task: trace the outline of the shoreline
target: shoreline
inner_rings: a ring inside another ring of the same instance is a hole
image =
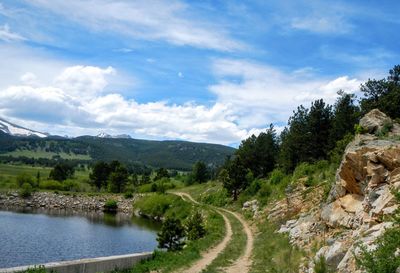
[[[134,214],[133,203],[137,197],[136,195],[128,199],[121,195],[113,194],[107,194],[93,195],[82,193],[71,193],[39,192],[34,192],[30,198],[24,198],[20,197],[17,191],[1,192],[0,195],[0,208],[7,209],[34,209],[63,210],[97,212],[103,212],[105,202],[110,199],[116,200],[118,204],[117,212],[121,213],[130,214]]]

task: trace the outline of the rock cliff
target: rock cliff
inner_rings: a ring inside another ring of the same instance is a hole
[[[313,272],[313,261],[320,256],[324,256],[329,267],[336,272],[361,272],[356,268],[354,254],[359,252],[359,245],[362,244],[368,248],[374,248],[374,241],[393,223],[385,220],[398,209],[392,192],[400,190],[400,126],[380,111],[375,109],[361,119],[360,125],[365,133],[357,135],[354,140],[348,145],[344,153],[343,159],[337,172],[335,182],[331,189],[327,198],[318,193],[318,189],[313,190],[316,197],[309,203],[303,199],[297,202],[309,207],[298,206],[298,213],[294,213],[293,218],[281,226],[279,232],[287,232],[292,243],[309,250],[313,247],[320,246],[315,256],[305,260],[300,272]],[[284,210],[288,213],[290,207],[282,201],[268,211],[270,217],[281,214]],[[296,200],[293,195],[286,198]]]

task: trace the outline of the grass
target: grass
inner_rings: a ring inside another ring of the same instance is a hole
[[[42,149],[32,150],[19,149],[14,151],[2,154],[3,155],[7,156],[20,157],[26,157],[38,159],[41,158],[51,159],[55,156],[59,156],[63,159],[67,159],[72,160],[72,159],[81,160],[91,160],[91,159],[90,155],[76,154],[72,153],[68,154],[63,152],[59,153],[52,152],[48,152]]]
[[[17,188],[16,181],[16,177],[20,174],[24,173],[30,176],[35,180],[37,173],[40,173],[40,177],[41,181],[45,184],[47,183],[47,179],[52,168],[44,167],[40,167],[24,165],[0,164],[0,189],[13,189]],[[89,170],[76,170],[74,176],[74,177],[63,182],[65,184],[74,184],[74,191],[85,191],[89,190],[88,180]]]
[[[141,273],[155,271],[160,272],[173,272],[180,268],[181,268],[190,264],[201,258],[201,253],[212,247],[223,239],[225,232],[225,227],[223,218],[216,212],[205,208],[206,225],[207,233],[205,237],[195,241],[189,242],[183,250],[176,252],[172,252],[154,251],[153,258],[147,261],[142,261],[133,268],[129,270],[119,271],[114,272],[135,273]],[[186,203],[189,207],[190,204]]]
[[[247,237],[243,230],[240,222],[234,216],[227,212],[226,215],[230,221],[232,225],[233,236],[227,247],[223,251],[206,269],[201,272],[204,273],[211,273],[218,272],[222,269],[230,265],[242,255],[246,246]]]
[[[259,227],[258,234],[255,239],[253,258],[253,264],[250,273],[286,272],[297,272],[302,258],[304,257],[304,253],[297,248],[291,245],[287,236],[283,234],[276,233],[276,227],[271,223],[265,222],[257,226]]]

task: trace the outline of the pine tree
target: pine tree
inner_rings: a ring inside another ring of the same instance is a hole
[[[204,220],[202,214],[198,211],[196,210],[189,218],[186,224],[186,229],[187,239],[190,240],[196,240],[202,238],[206,234],[206,230],[204,224]]]
[[[175,218],[167,218],[163,224],[161,230],[158,234],[158,236],[157,240],[159,244],[159,248],[165,248],[169,251],[176,251],[182,249],[184,242],[183,240],[185,235],[185,231],[183,226],[182,225],[180,220]]]

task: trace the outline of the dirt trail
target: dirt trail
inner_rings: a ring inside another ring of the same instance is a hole
[[[212,263],[213,260],[217,258],[220,253],[226,248],[229,242],[232,238],[232,233],[233,235],[231,224],[227,217],[220,210],[216,210],[224,219],[226,229],[226,233],[224,238],[218,245],[214,247],[202,254],[202,258],[186,269],[179,271],[181,273],[198,273],[205,269],[208,265]],[[189,194],[181,192],[173,192],[177,195],[183,199],[187,198],[190,201],[196,204],[201,204],[193,199]]]
[[[227,273],[246,273],[250,270],[252,263],[251,257],[253,249],[254,239],[252,232],[247,222],[237,213],[224,209],[222,210],[224,211],[231,214],[239,220],[243,227],[245,234],[246,232],[247,240],[246,247],[243,255],[238,258],[232,265],[223,270]]]
[[[254,240],[252,232],[248,224],[239,214],[225,209],[221,209],[215,208],[216,211],[221,214],[224,219],[227,232],[222,242],[202,255],[202,258],[194,264],[188,269],[179,272],[184,273],[199,273],[209,265],[213,260],[217,258],[220,253],[225,249],[232,237],[232,228],[230,222],[223,212],[231,214],[240,221],[242,225],[247,237],[247,241],[245,250],[243,255],[238,258],[232,265],[222,270],[228,273],[245,273],[249,272],[251,265],[251,258],[253,247]],[[182,192],[175,192],[173,193],[196,204],[201,205],[192,196],[186,193]]]

